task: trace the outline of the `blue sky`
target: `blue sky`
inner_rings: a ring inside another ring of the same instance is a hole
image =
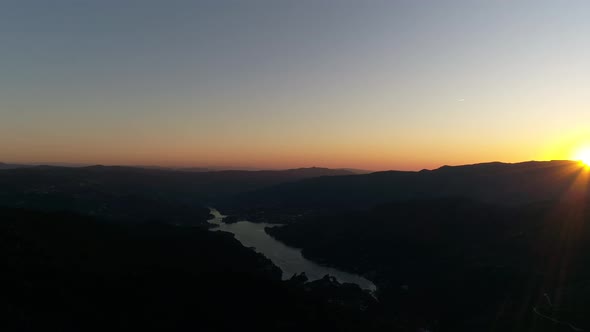
[[[513,161],[536,159],[567,158],[570,150],[588,140],[590,69],[590,3],[586,1],[146,1],[19,1],[0,3],[0,160],[15,162],[48,161],[129,164],[194,165],[238,165],[274,168],[308,166],[417,169],[441,165],[494,160]]]

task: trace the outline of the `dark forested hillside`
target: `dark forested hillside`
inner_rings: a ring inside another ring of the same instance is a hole
[[[590,201],[569,199],[516,206],[497,206],[461,198],[443,198],[391,202],[369,210],[319,216],[281,227],[267,228],[267,232],[290,245],[302,248],[306,257],[365,275],[378,285],[381,302],[395,312],[403,312],[417,320],[437,321],[440,331],[496,330],[501,331],[566,331],[570,328],[567,324],[555,323],[552,319],[573,324],[577,328],[589,328],[590,296]]]
[[[512,331],[565,331],[590,328],[590,265],[589,170],[577,162],[556,161],[513,164],[494,163],[441,168],[433,171],[375,173],[354,176],[317,168],[277,172],[186,172],[102,166],[80,168],[38,167],[0,171],[0,244],[2,265],[7,267],[2,280],[4,298],[0,310],[9,313],[7,322],[24,330],[52,327],[69,331],[106,328],[185,330],[189,327],[214,331],[256,329],[296,331],[314,328],[349,331],[394,330],[466,331],[481,330]],[[287,244],[303,249],[303,254],[311,260],[365,276],[379,287],[375,299],[353,285],[340,285],[329,278],[309,283],[301,275],[283,283],[278,270],[268,259],[243,246],[229,234],[208,232],[209,202],[232,214],[231,222],[244,218],[289,224],[283,227],[267,228],[268,233]]]
[[[242,245],[229,234],[156,223],[124,226],[67,213],[42,213],[22,210],[0,209],[0,263],[3,268],[0,277],[0,297],[1,325],[5,331],[116,331],[120,330],[195,331],[234,331],[238,330],[295,331],[315,329],[350,331],[391,329],[393,320],[376,312],[376,301],[359,289],[321,281],[303,285],[300,280],[280,281],[280,271],[267,259]]]

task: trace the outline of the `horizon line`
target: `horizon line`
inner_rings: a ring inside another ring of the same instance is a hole
[[[121,167],[170,170],[179,171],[194,169],[202,169],[202,172],[215,171],[281,171],[303,169],[311,169],[316,168],[320,169],[345,170],[367,172],[399,171],[416,172],[427,170],[434,170],[446,167],[455,167],[481,165],[498,163],[501,164],[518,164],[536,162],[581,162],[581,160],[565,159],[552,159],[550,160],[527,160],[515,162],[507,162],[498,160],[459,164],[444,164],[434,168],[416,168],[412,170],[405,170],[392,168],[382,169],[375,169],[352,167],[328,167],[315,165],[311,166],[276,168],[259,167],[253,166],[204,166],[200,165],[190,166],[166,166],[155,164],[127,164],[105,163],[89,163],[67,162],[12,162],[0,161],[0,165],[31,166],[45,166],[71,168],[81,168],[97,166],[112,167]]]

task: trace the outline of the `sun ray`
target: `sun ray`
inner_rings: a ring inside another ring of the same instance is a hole
[[[560,291],[566,286],[574,267],[575,261],[579,254],[581,234],[585,225],[587,201],[589,196],[590,186],[590,171],[587,166],[582,168],[578,168],[577,175],[569,187],[563,193],[544,220],[544,235],[539,239],[537,244],[544,255],[544,269],[542,269],[544,277],[542,291],[550,294],[557,305],[563,300]],[[589,165],[584,160],[580,159],[584,165]],[[538,299],[542,297],[541,293],[537,295]]]

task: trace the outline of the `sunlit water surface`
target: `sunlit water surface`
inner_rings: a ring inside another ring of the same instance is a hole
[[[236,223],[228,224],[223,222],[224,216],[218,211],[212,208],[211,213],[215,217],[208,222],[217,226],[211,229],[213,231],[223,231],[232,233],[244,246],[252,248],[265,256],[283,271],[282,276],[283,280],[289,279],[295,274],[305,273],[309,280],[312,281],[320,279],[327,275],[333,276],[341,283],[353,283],[364,289],[375,291],[376,287],[372,282],[361,276],[317,264],[303,257],[300,249],[292,248],[273,238],[264,231],[265,227],[277,227],[277,225],[262,223],[254,223],[247,221],[240,221]]]

